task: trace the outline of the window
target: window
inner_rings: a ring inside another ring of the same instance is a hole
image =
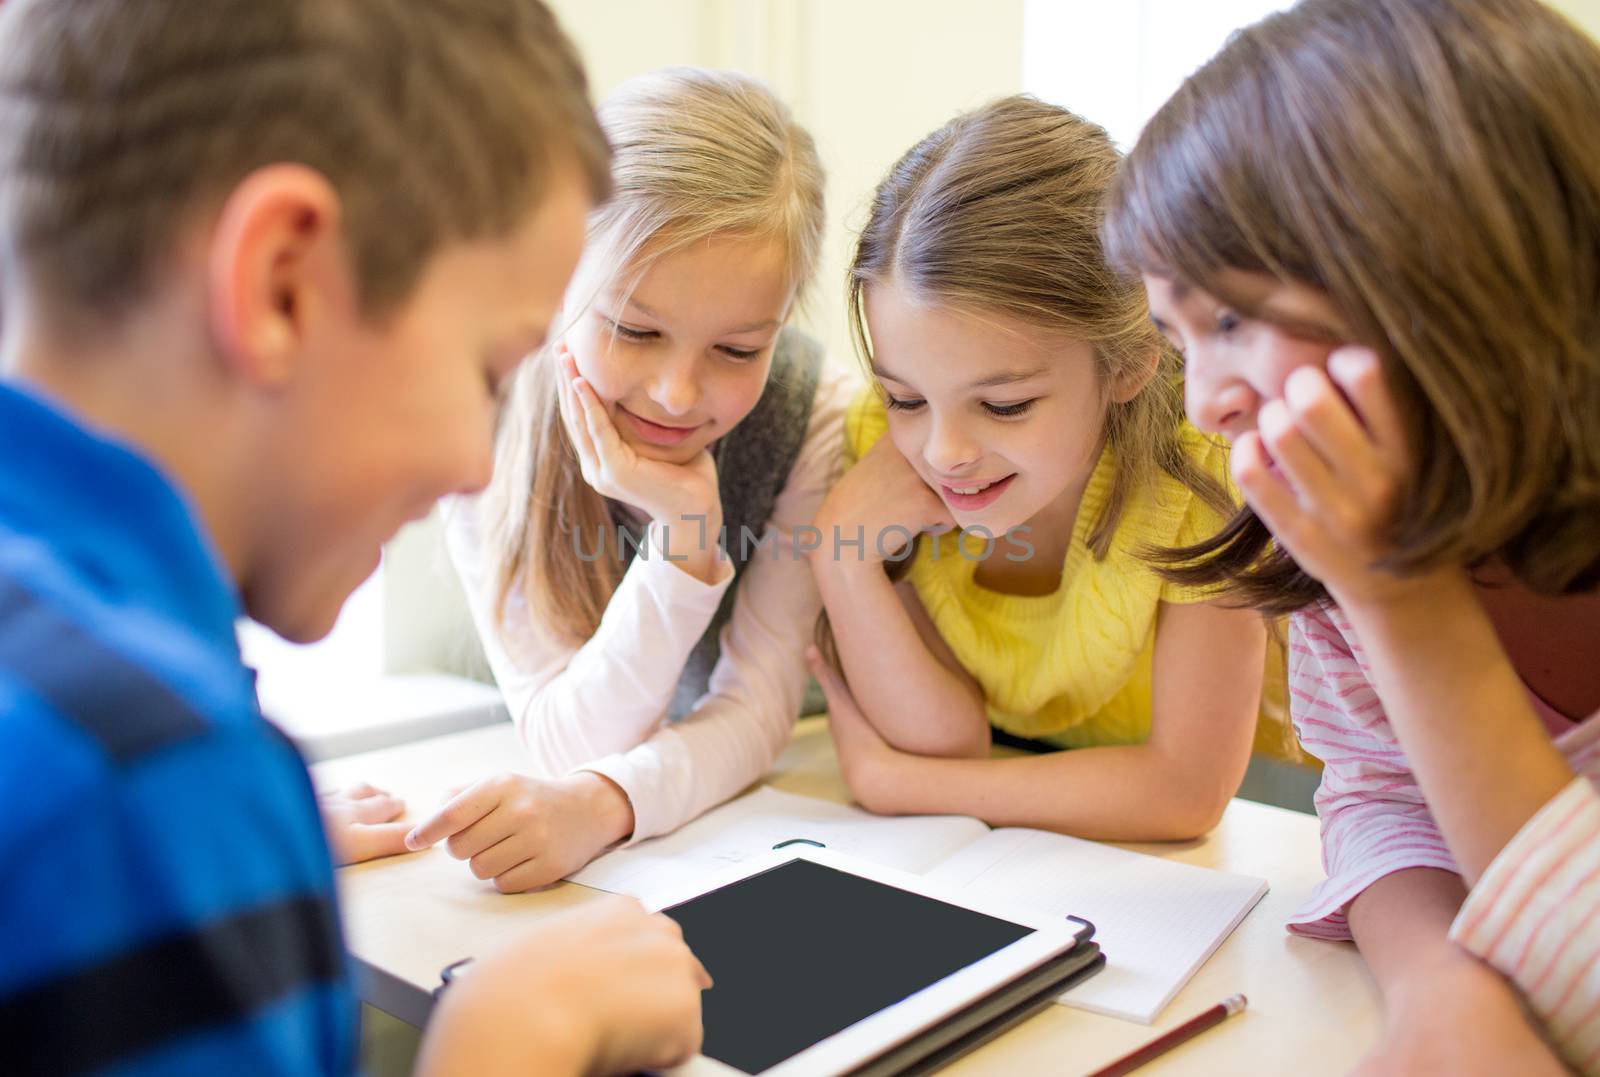
[[[1105,127],[1122,150],[1131,148],[1144,124],[1185,78],[1221,48],[1229,34],[1291,4],[1270,0],[1127,0],[1025,0],[1022,83],[1026,92],[1067,108]]]

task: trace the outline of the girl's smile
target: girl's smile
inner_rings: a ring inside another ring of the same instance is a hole
[[[1017,475],[1013,473],[1000,479],[983,482],[939,483],[936,488],[946,504],[953,512],[974,513],[982,511],[992,505],[1003,495]]]
[[[873,346],[874,371],[884,396],[892,440],[920,478],[941,498],[960,527],[982,527],[997,536],[1046,514],[1069,521],[1102,446],[1106,407],[1093,348],[997,313],[964,311],[925,303],[894,281],[866,288],[865,308]]]
[[[686,426],[670,425],[659,423],[643,418],[619,404],[616,408],[617,413],[625,417],[638,437],[649,444],[665,447],[678,445],[693,436],[705,423],[699,423]]]
[[[580,371],[604,405],[620,437],[643,455],[669,463],[687,463],[739,424],[763,395],[778,336],[794,297],[786,247],[772,240],[719,235],[655,257],[629,289],[614,286],[603,289],[563,338]],[[590,285],[580,272],[568,295],[586,296]]]

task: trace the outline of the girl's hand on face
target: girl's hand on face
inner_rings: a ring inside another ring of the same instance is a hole
[[[894,812],[895,792],[906,764],[915,758],[895,749],[887,743],[861,711],[841,674],[823,659],[815,646],[806,650],[807,664],[823,691],[827,704],[830,730],[842,774],[850,791],[860,805],[867,810],[885,814]]]
[[[1286,381],[1283,401],[1273,401],[1260,408],[1256,431],[1237,438],[1232,449],[1232,472],[1249,504],[1299,566],[1322,583],[1341,605],[1378,599],[1404,584],[1403,579],[1374,566],[1386,552],[1385,534],[1410,467],[1404,430],[1382,376],[1377,355],[1364,348],[1344,347],[1331,355],[1326,372],[1309,366],[1296,370]]]
[[[677,523],[685,517],[705,516],[707,534],[714,534],[721,526],[720,491],[715,463],[709,451],[703,450],[686,464],[674,464],[643,457],[622,438],[591,385],[578,373],[575,360],[563,342],[556,345],[553,358],[562,366],[558,389],[561,410],[576,450],[583,479],[601,495],[638,508],[655,521]]]
[[[832,488],[819,511],[816,525],[823,535],[821,546],[811,554],[814,561],[821,556],[833,561],[878,564],[898,554],[917,533],[953,530],[957,524],[941,498],[927,485],[886,435],[877,442]],[[841,553],[833,538],[835,527],[843,539],[851,542],[852,557]],[[859,529],[864,540],[859,550],[853,544]]]

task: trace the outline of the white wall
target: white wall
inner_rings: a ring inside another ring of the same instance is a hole
[[[1086,3],[1081,0],[1025,0],[1026,39],[1023,63],[1023,87],[1029,92],[1070,109],[1104,127],[1123,151],[1131,149],[1142,127],[1185,78],[1215,54],[1233,31],[1290,5],[1290,0],[1121,0],[1117,3]]]
[[[1591,35],[1600,38],[1600,0],[1548,0],[1552,7],[1562,12]]]

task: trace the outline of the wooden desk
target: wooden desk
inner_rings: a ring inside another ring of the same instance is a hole
[[[949,1068],[953,1077],[983,1074],[1062,1076],[1090,1071],[1236,991],[1249,995],[1250,1009],[1146,1068],[1150,1074],[1332,1074],[1345,1072],[1365,1053],[1380,1031],[1381,1011],[1377,987],[1353,946],[1291,937],[1281,925],[1322,877],[1316,820],[1298,813],[1236,799],[1215,831],[1200,842],[1127,846],[1181,861],[1266,877],[1272,889],[1150,1028],[1056,1005]],[[339,881],[349,945],[359,963],[365,1000],[415,1025],[425,1022],[440,969],[460,957],[485,953],[533,920],[594,897],[594,890],[566,883],[537,894],[503,896],[440,848],[343,869]],[[435,806],[445,789],[516,765],[520,750],[507,723],[325,762],[312,769],[320,788],[367,780],[406,798],[413,819]],[[770,780],[779,789],[843,802],[848,800],[823,721],[804,720]]]

